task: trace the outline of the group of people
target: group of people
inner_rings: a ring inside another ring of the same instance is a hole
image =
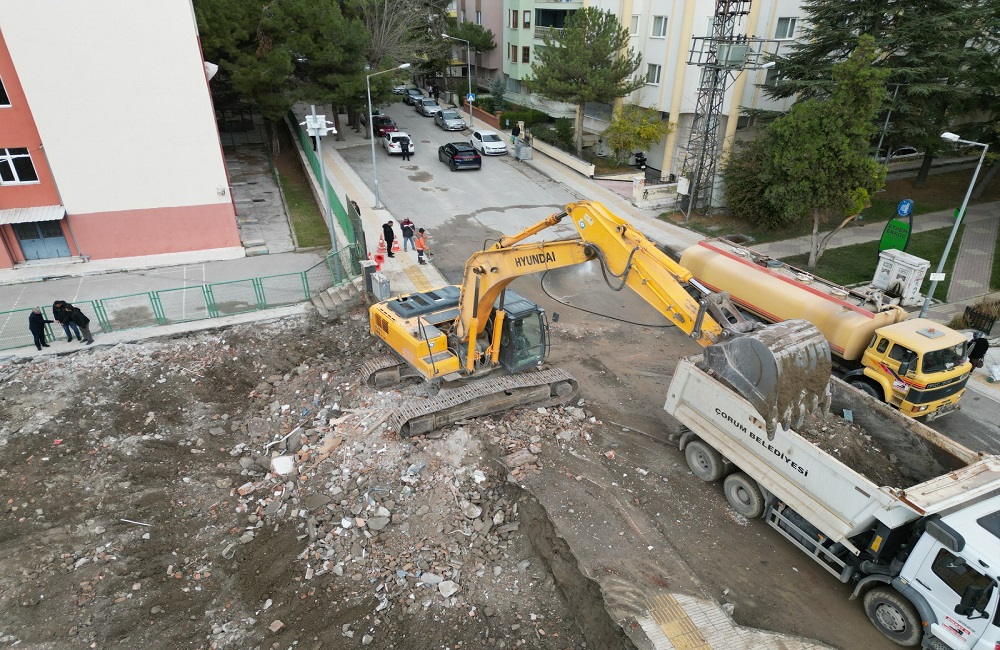
[[[402,251],[407,251],[412,247],[417,253],[419,265],[426,264],[428,259],[432,256],[430,252],[426,230],[422,228],[417,229],[414,223],[407,217],[400,222],[400,228],[402,236]],[[390,220],[383,224],[383,238],[386,244],[389,257],[395,257],[393,251],[393,244],[395,240],[394,222]]]
[[[43,314],[41,308],[35,307],[29,316],[29,329],[33,336],[36,349],[41,351],[43,347],[49,347],[46,336],[45,325],[56,322],[60,323],[67,337],[67,342],[72,342],[75,334],[77,341],[84,342],[88,345],[93,344],[94,340],[89,328],[90,319],[78,308],[67,302],[58,299],[52,306],[52,313],[54,320],[46,319]]]

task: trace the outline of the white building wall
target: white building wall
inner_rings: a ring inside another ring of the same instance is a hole
[[[14,0],[0,3],[0,25],[36,123],[64,204],[71,214],[150,208],[216,204],[230,202],[226,173],[190,0],[80,0]]]

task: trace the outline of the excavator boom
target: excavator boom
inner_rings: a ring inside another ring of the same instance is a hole
[[[766,420],[768,430],[795,424],[806,412],[829,404],[830,351],[826,340],[810,323],[789,320],[779,328],[765,328],[744,318],[725,294],[712,293],[697,283],[688,272],[627,222],[594,201],[580,201],[549,217],[472,255],[466,264],[461,285],[392,299],[371,306],[371,332],[387,343],[394,354],[367,364],[364,378],[382,386],[410,375],[430,380],[462,380],[468,398],[440,397],[444,416],[432,406],[420,409],[420,425],[401,416],[398,431],[425,431],[448,420],[447,414],[480,415],[531,401],[568,399],[576,393],[576,381],[564,373],[543,380],[540,375],[526,383],[516,375],[540,365],[548,350],[547,327],[542,309],[506,289],[516,277],[597,260],[612,290],[632,289],[683,332],[706,347],[705,366],[743,394]],[[525,243],[530,238],[570,217],[578,238]],[[485,391],[504,393],[504,399],[494,399],[468,382],[502,367],[514,374],[512,379],[490,381],[497,385]]]

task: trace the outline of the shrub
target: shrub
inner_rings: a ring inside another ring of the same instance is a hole
[[[494,114],[498,111],[502,111],[506,109],[507,103],[505,99],[506,91],[506,82],[503,75],[498,75],[492,78],[488,86],[493,103],[493,108],[490,112]]]
[[[502,119],[510,121],[511,128],[519,121],[524,121],[526,127],[530,129],[539,124],[544,124],[549,120],[549,116],[545,113],[541,111],[532,109],[526,110],[510,110],[503,113]]]

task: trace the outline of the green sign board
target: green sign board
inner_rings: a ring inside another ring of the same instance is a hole
[[[879,252],[886,250],[894,249],[905,251],[909,240],[911,229],[911,225],[908,221],[904,221],[899,219],[893,219],[887,222],[882,234],[878,248]]]

